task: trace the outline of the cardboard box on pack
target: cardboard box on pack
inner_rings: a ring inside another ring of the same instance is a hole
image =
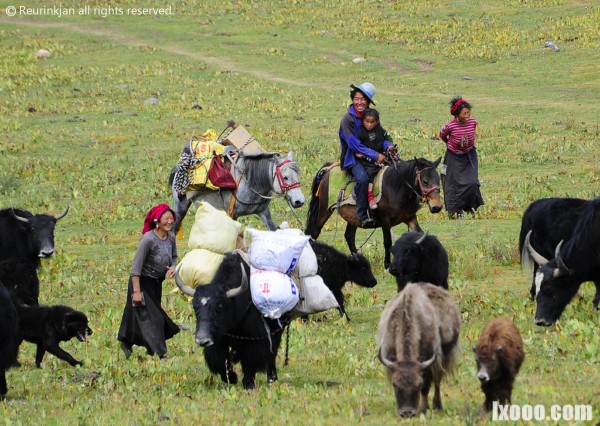
[[[222,143],[224,145],[231,145],[242,151],[245,155],[249,156],[261,154],[266,152],[262,147],[243,126],[239,125],[226,136]],[[249,144],[248,141],[252,141]]]

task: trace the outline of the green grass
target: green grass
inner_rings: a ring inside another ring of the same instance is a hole
[[[76,370],[48,354],[40,371],[34,367],[34,345],[24,343],[20,350],[21,369],[8,372],[9,396],[0,407],[0,424],[316,424],[396,424],[392,389],[376,356],[375,336],[381,308],[394,292],[396,283],[384,269],[381,233],[359,232],[356,240],[373,265],[380,284],[371,290],[349,285],[346,290],[350,323],[331,312],[292,325],[289,366],[283,366],[283,350],[279,358],[279,381],[271,388],[261,374],[254,393],[223,384],[209,373],[189,331],[169,340],[169,358],[163,362],[146,357],[140,349],[126,362],[116,341],[129,269],[145,213],[150,206],[168,200],[167,177],[186,140],[212,127],[219,132],[230,117],[242,124],[269,150],[296,153],[306,197],[312,177],[322,164],[338,157],[337,127],[348,104],[349,84],[370,81],[377,87],[376,101],[384,125],[393,135],[403,157],[439,158],[445,149],[436,134],[449,117],[447,102],[457,93],[468,99],[480,124],[478,145],[484,205],[476,219],[458,222],[420,210],[420,225],[439,237],[450,255],[450,287],[462,312],[462,357],[456,374],[443,385],[444,413],[429,413],[412,424],[475,424],[483,397],[477,382],[471,347],[488,320],[505,314],[514,319],[525,340],[526,357],[512,400],[524,404],[593,404],[594,425],[600,416],[600,366],[599,316],[590,309],[594,285],[584,284],[556,327],[542,328],[533,325],[535,305],[527,300],[531,273],[520,269],[517,242],[522,212],[533,199],[551,196],[596,197],[600,187],[598,92],[600,88],[600,7],[586,1],[373,1],[214,2],[208,1],[173,2],[173,16],[92,16],[0,16],[0,207],[17,205],[35,212],[60,213],[69,202],[72,212],[56,226],[57,256],[42,263],[40,300],[46,304],[67,304],[88,313],[94,333],[87,344],[68,342],[63,347],[85,363]],[[194,316],[187,300],[167,293],[162,302],[174,321],[194,327]],[[345,251],[343,220],[332,217],[320,238]],[[272,202],[275,220],[301,226],[282,200]],[[50,60],[36,61],[34,53],[42,47],[53,51]],[[557,53],[543,49],[545,40],[553,40],[562,50]],[[135,1],[109,2],[112,7],[140,7]],[[261,226],[255,216],[241,219],[246,226]],[[160,100],[157,107],[143,107],[150,95]],[[307,207],[294,212],[303,223]],[[62,6],[80,8],[79,2],[65,1]],[[400,225],[393,230],[397,237],[406,230]],[[91,7],[108,7],[105,3],[89,2]],[[165,3],[149,2],[146,6],[165,7]],[[356,57],[366,57],[365,63],[353,64]],[[19,3],[39,8],[38,1]],[[0,0],[0,10],[13,3]]]

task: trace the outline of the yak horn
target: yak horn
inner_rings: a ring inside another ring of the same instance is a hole
[[[69,211],[70,207],[70,205],[69,203],[64,211],[64,212],[54,218],[57,220],[57,221],[65,217]]]
[[[555,250],[555,260],[556,258],[557,267],[554,272],[554,277],[558,277],[566,275],[570,273],[570,269],[566,266],[560,254],[560,250],[564,240],[561,240],[557,246]]]
[[[424,233],[415,243],[418,245],[422,243],[424,241],[428,234],[428,231],[425,231]]]
[[[436,356],[435,353],[430,359],[426,361],[421,363],[421,368],[424,369],[425,369],[432,365],[435,360]]]
[[[383,357],[381,349],[379,347],[378,356],[380,360],[383,365],[389,368],[392,368],[394,364],[393,362]]]
[[[561,247],[564,241],[565,240],[561,240],[558,244],[555,250],[555,258],[560,258],[560,253]]]
[[[228,298],[232,298],[237,296],[247,290],[248,286],[248,279],[243,263],[240,262],[240,264],[242,272],[242,282],[240,286],[236,288],[231,289],[226,292],[226,297]]]
[[[19,216],[15,213],[14,208],[11,208],[10,210],[13,217],[18,220],[24,223],[29,223],[29,220],[30,219]]]
[[[532,232],[532,230],[530,230],[526,235],[524,244],[534,261],[540,266],[541,266],[547,263],[548,261],[547,259],[534,250],[530,243],[530,236]]]
[[[181,291],[185,294],[190,296],[194,296],[196,290],[184,284],[181,279],[178,273],[178,268],[176,268],[175,271],[175,276],[174,276],[176,284]]]

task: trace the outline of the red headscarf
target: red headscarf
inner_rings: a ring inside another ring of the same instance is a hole
[[[147,214],[144,220],[144,224],[142,234],[144,234],[156,227],[156,223],[166,211],[170,211],[173,215],[174,219],[176,219],[175,213],[168,204],[159,204],[159,205],[152,207]]]
[[[458,115],[456,113],[459,107],[463,104],[469,103],[465,100],[466,99],[460,98],[451,106],[450,114],[454,116]]]

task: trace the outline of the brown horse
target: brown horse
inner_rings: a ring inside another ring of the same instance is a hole
[[[437,213],[441,211],[443,205],[440,199],[440,177],[436,170],[441,160],[441,156],[434,162],[421,158],[408,161],[398,160],[391,160],[391,166],[385,169],[381,186],[381,199],[376,210],[370,211],[376,221],[375,227],[381,227],[384,239],[385,257],[384,265],[386,269],[390,266],[391,228],[400,223],[405,223],[410,230],[422,232],[417,219],[416,213],[422,203],[426,202],[431,213]],[[346,222],[345,239],[352,254],[357,252],[355,241],[356,231],[361,226],[361,222],[356,216],[356,205],[347,204],[339,206],[329,201],[330,167],[332,163],[326,163],[317,173],[312,185],[312,194],[305,233],[317,240],[323,226],[330,217],[335,209]],[[337,193],[342,188],[330,188]]]

